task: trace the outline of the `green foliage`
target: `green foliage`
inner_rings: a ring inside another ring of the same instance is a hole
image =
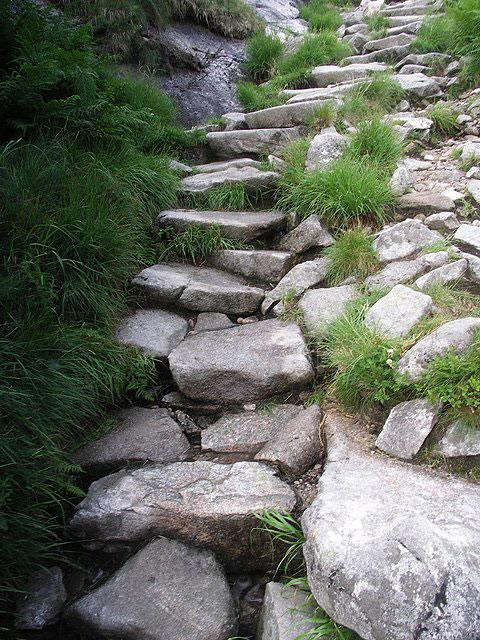
[[[363,279],[372,273],[378,268],[379,264],[378,258],[373,247],[373,239],[366,229],[359,227],[350,230],[338,237],[334,244],[326,249],[325,254],[329,260],[327,279],[333,286],[352,276]]]
[[[428,53],[432,52],[451,53],[453,48],[452,36],[454,26],[450,17],[447,15],[443,16],[432,16],[427,18],[422,24],[418,32],[416,40],[412,44],[412,48],[419,53]]]
[[[460,0],[448,7],[446,15],[450,17],[454,24],[453,36],[454,50],[457,56],[467,56],[469,61],[464,76],[470,85],[475,83],[480,76],[480,0]]]
[[[338,10],[330,5],[324,0],[311,0],[308,3],[300,6],[300,14],[301,18],[307,21],[312,31],[320,31],[327,30],[334,31],[340,27],[343,21],[341,16]]]
[[[218,225],[212,224],[206,229],[199,225],[191,224],[187,228],[183,233],[177,233],[174,228],[169,227],[159,232],[159,261],[181,260],[190,261],[196,264],[204,263],[213,252],[222,249],[232,249],[241,248],[243,245],[224,236],[221,229]]]
[[[374,165],[381,171],[390,174],[395,170],[398,162],[403,154],[403,145],[390,123],[382,122],[377,116],[371,120],[361,122],[353,135],[346,153],[349,156],[360,161],[364,160]]]
[[[388,17],[378,12],[372,15],[367,17],[366,20],[372,39],[377,39],[385,37],[387,34],[387,30],[390,25]]]
[[[280,155],[287,165],[283,172],[288,176],[293,176],[289,178],[285,177],[285,179],[295,179],[298,175],[303,173],[307,157],[308,152],[311,142],[311,138],[299,138],[287,144],[282,150]]]
[[[434,134],[441,137],[454,135],[459,128],[456,122],[458,115],[458,113],[447,104],[443,103],[437,103],[428,110],[428,117],[433,121],[433,125],[432,129]]]
[[[325,171],[295,172],[285,174],[281,182],[281,191],[279,202],[281,208],[295,210],[302,219],[316,213],[335,229],[341,230],[364,223],[371,223],[378,226],[382,225],[389,216],[394,200],[389,188],[387,178],[374,166],[349,158],[342,158],[331,163]]]
[[[258,205],[267,194],[265,190],[256,189],[256,190],[251,189],[247,190],[246,185],[241,183],[231,184],[227,184],[229,183],[215,187],[204,194],[191,194],[186,199],[187,205],[191,208],[207,210],[236,211],[243,211],[253,209]]]
[[[373,106],[386,113],[392,110],[405,95],[404,91],[388,72],[378,72],[358,83],[354,86],[348,96],[352,98],[358,97],[362,98]]]
[[[280,38],[261,31],[256,33],[247,41],[246,48],[247,59],[246,62],[246,69],[249,75],[256,81],[267,79],[272,75],[281,56],[283,51],[283,46]]]
[[[315,132],[319,132],[323,128],[331,126],[334,122],[336,118],[336,113],[335,102],[328,100],[322,102],[319,106],[315,108],[314,113],[309,118],[307,122],[308,127]]]
[[[348,44],[341,41],[331,32],[327,31],[315,34],[307,34],[302,42],[296,51],[282,60],[278,66],[278,73],[282,76],[287,76],[293,74],[299,76],[311,71],[316,65],[328,64],[339,61],[350,54],[351,50]]]
[[[266,532],[271,538],[273,545],[280,545],[285,550],[282,558],[277,568],[277,572],[281,570],[286,573],[292,568],[297,570],[304,565],[304,561],[302,550],[305,539],[300,525],[293,516],[286,512],[271,509],[255,514],[260,523],[260,530]]]
[[[287,96],[280,96],[278,88],[269,84],[257,85],[251,82],[244,81],[239,83],[236,88],[236,96],[246,112],[256,111],[282,104],[287,100]]]

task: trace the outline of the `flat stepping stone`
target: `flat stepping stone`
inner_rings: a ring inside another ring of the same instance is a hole
[[[274,304],[280,301],[286,296],[297,298],[303,294],[306,290],[321,283],[325,278],[328,272],[328,258],[319,258],[314,260],[301,263],[292,268],[280,281],[275,288],[270,291],[266,292],[264,301],[261,307],[262,314],[266,314]]]
[[[480,256],[480,227],[469,224],[461,224],[453,236],[452,242],[462,250],[475,255]]]
[[[205,173],[209,173],[227,170],[233,168],[253,167],[259,169],[263,168],[261,162],[250,158],[238,158],[230,160],[214,162],[198,165],[192,167],[196,172]]]
[[[122,344],[138,348],[145,353],[159,359],[165,359],[169,354],[184,338],[188,330],[188,323],[186,319],[172,312],[156,309],[144,309],[136,311],[122,320],[116,331],[116,340]]]
[[[214,312],[203,312],[198,315],[197,320],[195,324],[194,331],[196,333],[203,331],[209,331],[223,329],[236,326],[225,314]]]
[[[335,83],[350,81],[366,77],[376,72],[386,71],[387,67],[384,63],[373,62],[364,64],[353,64],[343,67],[335,65],[325,65],[314,68],[311,74],[310,79],[312,85],[319,88],[323,88]]]
[[[455,209],[455,202],[447,196],[432,192],[423,192],[419,193],[412,193],[406,194],[397,199],[396,206],[398,212],[402,215],[414,215],[423,214],[427,216],[433,213],[452,211]]]
[[[392,77],[404,90],[409,98],[415,97],[421,99],[434,97],[442,95],[442,89],[435,79],[422,73],[407,74],[409,75],[397,74]]]
[[[435,306],[431,297],[400,284],[394,287],[383,297],[376,302],[368,311],[365,318],[365,325],[372,330],[388,337],[395,338],[403,337],[423,318],[432,312]]]
[[[251,166],[246,166],[241,168],[231,168],[220,171],[205,173],[200,173],[183,178],[181,182],[180,188],[183,193],[192,194],[207,193],[213,189],[226,185],[235,185],[242,184],[248,189],[264,189],[274,186],[280,177],[279,174],[273,171],[263,171]]]
[[[306,561],[309,586],[318,605],[332,617],[365,638],[372,640],[390,639],[475,638],[480,634],[480,583],[477,570],[480,539],[480,492],[478,486],[467,481],[442,475],[423,468],[372,453],[347,433],[355,428],[355,419],[330,412],[326,419],[327,461],[320,483],[318,496],[302,518],[302,526],[306,539],[303,551]]]
[[[411,34],[401,33],[396,35],[392,35],[382,38],[375,40],[371,40],[366,43],[364,47],[364,52],[372,52],[399,46],[409,46],[417,37]]]
[[[295,323],[287,324],[275,319],[240,326],[219,331],[211,331],[188,337],[185,343],[185,348],[179,348],[170,353],[169,362],[173,377],[181,392],[192,399],[220,404],[242,404],[271,396],[305,386],[313,379],[313,371],[306,345],[300,330]]]
[[[456,421],[448,427],[445,433],[435,448],[435,452],[440,454],[447,458],[454,458],[480,456],[480,432],[476,429],[459,421]]]
[[[285,227],[286,221],[284,214],[273,211],[243,212],[203,211],[181,209],[165,211],[159,214],[156,221],[157,225],[163,228],[171,227],[178,233],[182,233],[191,225],[196,225],[207,230],[212,224],[218,226],[224,235],[232,239],[247,242],[268,234],[281,230]]]
[[[278,128],[270,129],[259,129],[216,132],[208,133],[206,137],[207,142],[214,153],[221,158],[230,158],[247,154],[275,154],[279,152],[289,143],[301,137],[299,128]]]
[[[419,452],[426,438],[431,432],[437,421],[441,405],[432,405],[427,399],[418,399],[400,403],[392,409],[375,443],[378,448],[386,453],[401,459],[410,460]]]
[[[398,61],[407,56],[410,51],[410,46],[398,46],[379,50],[364,54],[350,56],[344,59],[342,62],[347,65],[352,63],[357,64],[361,63],[382,62],[389,64],[393,61]]]
[[[380,232],[377,236],[374,242],[374,247],[381,263],[413,257],[423,249],[433,245],[443,239],[440,233],[431,230],[419,221],[411,219],[408,219]]]
[[[448,263],[450,259],[449,253],[446,250],[422,255],[415,259],[388,263],[385,267],[378,272],[366,278],[364,284],[369,291],[381,289],[389,289],[398,284],[402,284],[408,282],[430,270]]]
[[[451,55],[435,52],[429,52],[431,53],[419,54],[412,53],[397,63],[394,70],[398,70],[407,65],[421,65],[430,66],[436,64],[440,64],[446,66],[452,59]],[[413,20],[413,17],[409,18]]]
[[[242,568],[259,565],[269,552],[255,547],[252,531],[259,523],[254,515],[268,509],[291,511],[296,503],[295,495],[288,485],[279,479],[271,468],[258,462],[240,462],[232,464],[220,464],[204,461],[157,465],[134,470],[125,469],[95,482],[90,486],[86,498],[79,504],[69,527],[72,534],[81,539],[95,539],[102,541],[135,542],[163,535],[194,545],[210,549],[231,567]]]
[[[228,273],[209,267],[199,267],[187,264],[173,263],[155,265],[147,268],[142,271],[133,279],[132,283],[145,291],[152,300],[167,304],[175,304],[186,309],[197,311],[215,311],[235,315],[253,313],[258,309],[264,297],[264,293],[261,289],[249,286],[244,279],[236,275]]]
[[[322,248],[330,246],[335,242],[328,230],[317,215],[311,215],[282,237],[278,244],[278,248],[297,254],[299,254],[313,248]]]
[[[417,279],[414,284],[422,290],[435,285],[443,285],[458,281],[465,275],[468,267],[468,263],[466,259],[460,259],[433,270]]]
[[[303,408],[297,405],[287,404],[274,405],[270,410],[260,410],[244,412],[235,414],[225,414],[207,429],[202,430],[201,437],[201,443],[202,449],[219,453],[240,453],[254,455],[268,442],[279,434],[286,424],[303,412]]]
[[[80,628],[103,637],[132,637],[153,640],[225,640],[236,633],[237,627],[235,607],[223,569],[211,552],[187,546],[176,541],[161,538],[151,542],[131,558],[103,584],[73,604],[67,611],[67,620],[76,630]]]
[[[132,463],[159,462],[165,463],[185,460],[190,448],[189,443],[178,424],[171,417],[166,408],[148,408],[134,407],[120,412],[118,416],[120,425],[109,433],[76,451],[72,458],[73,462],[81,466],[85,470],[91,472],[105,471],[114,467],[126,466]]]
[[[327,327],[332,322],[344,314],[348,303],[353,300],[358,296],[358,291],[354,285],[344,285],[342,286],[316,289],[306,292],[299,301],[298,306],[303,315],[303,320],[307,329],[311,333],[322,333]]]
[[[315,112],[318,107],[322,104],[322,100],[312,100],[296,104],[289,104],[272,107],[257,111],[251,112],[245,114],[245,120],[248,126],[252,129],[263,129],[283,127],[293,127],[306,124]]]
[[[356,82],[349,82],[324,88],[318,88],[300,89],[284,90],[283,94],[291,97],[287,101],[288,105],[314,100],[318,101],[322,101],[334,99],[341,99],[355,86]]]
[[[311,600],[308,593],[298,588],[277,582],[269,582],[266,586],[264,599],[258,625],[258,640],[296,640],[300,638],[308,637],[309,632],[313,632],[317,624],[311,620],[316,616],[316,605]]]
[[[282,251],[256,250],[219,250],[212,254],[209,260],[210,264],[221,269],[239,274],[245,277],[264,282],[278,282],[291,267],[293,260],[293,253]]]
[[[388,16],[388,21],[391,27],[400,27],[408,25],[414,23],[418,22],[419,18],[418,14],[416,15],[408,15]]]
[[[460,223],[456,215],[452,212],[446,212],[434,213],[427,217],[424,222],[431,229],[446,233],[452,233],[456,231],[459,227]]]
[[[417,381],[435,359],[449,353],[460,354],[464,352],[473,344],[476,332],[480,327],[480,318],[468,317],[447,322],[419,341],[405,353],[398,363],[398,372],[405,375],[413,381]]]

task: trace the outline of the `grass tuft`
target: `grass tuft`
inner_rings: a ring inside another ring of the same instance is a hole
[[[332,285],[336,285],[348,278],[352,276],[356,278],[363,279],[375,271],[379,265],[379,261],[376,253],[373,247],[373,239],[370,233],[364,229],[360,227],[349,230],[341,235],[332,246],[326,249],[325,254],[329,260],[329,265],[327,279]]]
[[[261,32],[257,32],[247,41],[246,48],[247,59],[246,62],[246,69],[249,75],[256,81],[265,80],[271,77],[282,54],[283,50],[283,46],[281,41],[278,37]]]
[[[225,249],[233,249],[244,248],[243,244],[230,239],[224,236],[220,227],[214,224],[205,229],[199,225],[192,224],[182,233],[177,233],[174,228],[170,227],[159,231],[159,241],[158,252],[160,261],[166,261],[177,260],[194,262],[192,264],[203,264],[214,251]]]
[[[220,185],[203,194],[190,194],[186,199],[188,207],[206,210],[233,211],[241,211],[250,210],[256,208],[267,195],[266,190],[255,189],[257,190],[247,189],[245,185],[241,183]]]
[[[335,31],[342,25],[343,21],[339,12],[336,8],[331,6],[323,0],[311,0],[308,3],[300,6],[300,14],[301,18],[308,22],[311,30],[314,31],[322,31],[326,30],[331,31]]]
[[[281,571],[287,574],[292,567],[295,570],[304,565],[304,560],[302,551],[305,540],[300,524],[296,521],[294,517],[287,512],[269,509],[255,515],[260,523],[260,529],[268,534],[272,541],[273,545],[280,545],[282,549],[286,548],[284,554],[277,567],[277,572]]]
[[[258,85],[248,81],[244,81],[237,84],[236,91],[237,98],[246,112],[256,111],[283,104],[287,101],[287,96],[283,96],[279,94],[279,88],[268,84]]]
[[[353,135],[346,154],[351,157],[360,161],[364,160],[371,164],[375,165],[379,170],[388,174],[394,171],[403,154],[403,145],[390,123],[383,122],[378,117],[360,123],[356,131]]]
[[[459,114],[447,104],[441,103],[437,103],[428,110],[427,115],[433,122],[432,133],[440,137],[446,137],[455,134],[459,128],[456,121]]]

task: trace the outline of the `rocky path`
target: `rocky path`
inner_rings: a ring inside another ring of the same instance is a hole
[[[318,371],[309,336],[340,316],[361,291],[379,289],[386,293],[370,309],[364,322],[383,335],[400,337],[437,311],[427,288],[433,283],[456,283],[474,290],[480,283],[480,229],[476,209],[463,206],[465,196],[480,204],[480,170],[460,168],[480,149],[476,96],[459,101],[459,136],[433,147],[426,144],[433,127],[427,105],[456,80],[457,63],[447,58],[441,75],[432,75],[437,54],[413,55],[410,46],[427,11],[441,5],[424,0],[387,4],[370,1],[346,16],[340,32],[356,51],[344,67],[330,65],[314,69],[309,88],[290,91],[285,105],[224,119],[229,125],[206,135],[213,162],[195,167],[181,180],[184,194],[204,194],[219,185],[239,183],[267,192],[279,179],[281,148],[301,136],[309,117],[324,100],[341,100],[352,85],[395,62],[394,77],[407,92],[398,112],[388,116],[410,151],[390,182],[397,197],[396,220],[377,234],[374,244],[381,268],[363,282],[348,281],[334,287],[327,285],[328,260],[321,252],[335,241],[330,231],[315,214],[299,223],[289,212],[176,210],[160,212],[156,225],[182,232],[194,223],[206,229],[215,223],[225,236],[249,248],[217,250],[205,265],[165,262],[145,268],[132,281],[144,303],[118,327],[118,340],[153,355],[171,373],[171,387],[155,407],[123,410],[116,430],[78,452],[77,459],[93,481],[69,525],[69,535],[84,542],[91,553],[110,554],[117,569],[106,580],[104,575],[66,609],[66,618],[75,630],[86,629],[93,637],[162,640],[225,640],[237,634],[239,610],[242,633],[252,633],[265,594],[256,640],[292,640],[312,629],[303,592],[270,581],[277,559],[259,528],[256,514],[271,509],[302,515],[309,586],[319,605],[334,619],[368,640],[466,640],[480,637],[479,487],[466,481],[405,462],[417,455],[435,426],[440,410],[423,399],[405,402],[393,408],[375,442],[366,425],[331,408],[325,413],[307,401]],[[472,344],[480,319],[468,316],[445,323],[411,346],[399,363],[400,370],[415,380],[434,358],[450,349],[460,354]],[[447,457],[479,455],[480,438],[452,424],[436,447]],[[312,140],[307,168],[326,167],[342,145],[339,134],[327,129]],[[372,42],[363,18],[376,7],[389,21],[388,36]],[[431,254],[424,250],[447,240],[451,247]],[[301,311],[302,320],[287,312],[287,302]],[[270,155],[270,168],[258,158]]]

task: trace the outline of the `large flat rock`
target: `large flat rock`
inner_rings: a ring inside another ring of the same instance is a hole
[[[304,386],[313,379],[313,370],[309,358],[307,348],[300,330],[295,323],[286,324],[279,320],[269,320],[240,326],[218,331],[211,331],[188,337],[182,349],[182,345],[170,354],[169,362],[173,377],[181,391],[187,396],[193,399],[223,404],[236,403],[243,403],[263,398]]]
[[[380,39],[374,40],[370,40],[365,44],[364,51],[368,53],[369,52],[377,51],[387,49],[392,47],[405,46],[411,45],[411,44],[415,39],[414,35],[404,33],[400,33],[400,34],[388,36]]]
[[[437,232],[431,230],[419,221],[411,219],[407,219],[380,232],[377,236],[374,242],[374,247],[381,263],[413,257],[422,250],[442,240],[442,236]]]
[[[209,173],[221,171],[234,168],[253,167],[259,169],[263,168],[260,161],[249,158],[237,158],[229,160],[212,162],[204,164],[191,166],[195,171],[201,173]]]
[[[331,412],[326,421],[328,455],[325,470],[320,479],[318,496],[301,520],[306,540],[304,547],[310,588],[319,606],[338,622],[354,630],[365,640],[430,640],[439,639],[460,640],[477,638],[480,633],[480,580],[478,548],[480,541],[480,491],[477,485],[373,454],[354,440],[355,436],[347,436],[346,431],[354,429],[353,419]]]
[[[207,142],[214,153],[221,158],[230,158],[247,154],[274,154],[280,151],[290,142],[297,139],[301,136],[299,128],[275,128],[267,129],[259,129],[217,132],[212,132],[207,134]]]
[[[211,552],[187,546],[176,541],[161,538],[151,542],[132,557],[102,585],[73,604],[67,612],[67,619],[75,629],[81,628],[102,637],[150,640],[226,640],[235,634],[237,626],[234,602],[223,570]]]
[[[243,241],[250,241],[268,233],[275,232],[284,228],[285,224],[285,217],[282,213],[273,211],[244,212],[181,210],[162,211],[157,218],[156,223],[163,228],[171,227],[178,233],[184,232],[190,225],[194,224],[207,230],[212,225],[219,226],[223,234],[232,239]]]
[[[364,283],[368,290],[388,289],[398,284],[406,283],[423,274],[431,270],[446,264],[450,260],[448,251],[440,251],[422,255],[415,259],[388,263],[378,272],[366,278]]]
[[[422,214],[427,216],[436,213],[455,210],[455,202],[448,197],[437,192],[416,192],[403,195],[397,201],[396,206],[399,213],[402,216]],[[413,122],[410,119],[410,124]]]
[[[197,546],[211,549],[230,565],[246,566],[254,564],[258,552],[260,565],[263,552],[253,546],[251,534],[257,523],[255,515],[265,509],[292,510],[296,501],[293,491],[266,465],[255,462],[242,462],[227,464],[199,461],[150,466],[135,470],[126,469],[98,480],[91,485],[85,498],[79,505],[68,529],[78,538],[128,542],[145,540],[158,535],[165,535]]]
[[[305,293],[299,302],[298,307],[302,312],[305,325],[308,331],[312,333],[322,333],[332,321],[344,314],[347,304],[358,296],[357,288],[351,284],[335,287],[314,289]]]
[[[175,304],[186,309],[197,311],[213,311],[234,314],[254,313],[260,305],[264,297],[263,290],[248,285],[247,281],[240,276],[209,267],[200,267],[187,264],[175,263],[153,265],[143,270],[134,278],[132,282],[147,293],[150,299],[166,304]]]
[[[248,189],[265,189],[274,186],[279,178],[279,174],[273,171],[265,171],[249,166],[238,168],[234,167],[214,172],[200,173],[188,176],[182,179],[180,187],[183,192],[192,194],[207,193],[213,189],[226,185],[234,185],[239,184],[244,185]]]
[[[374,63],[357,64],[353,64],[343,67],[335,65],[325,65],[314,68],[312,72],[310,80],[312,85],[319,88],[323,88],[335,83],[344,82],[366,77],[376,72],[385,71],[387,67],[384,63],[372,62]]]
[[[434,305],[432,298],[425,294],[414,290],[399,283],[384,296],[374,303],[367,313],[365,319],[365,325],[374,331],[392,338],[397,338],[405,336],[421,319],[433,311]]]
[[[420,289],[426,289],[431,286],[448,284],[460,280],[466,272],[468,267],[468,263],[466,259],[460,259],[437,268],[422,276],[415,281],[415,285]]]
[[[173,348],[183,340],[188,330],[188,323],[186,319],[172,312],[156,309],[143,309],[136,311],[122,320],[116,331],[116,339],[122,344],[139,348],[143,352],[156,358],[163,359],[167,357]]]
[[[227,249],[217,251],[210,256],[209,262],[218,268],[239,274],[245,277],[264,282],[278,282],[286,273],[290,269],[293,262],[293,256],[290,252],[280,251],[258,250],[251,249],[243,250],[231,250]]]
[[[76,451],[72,461],[89,471],[96,471],[113,467],[125,466],[132,463],[159,462],[171,462],[185,460],[190,447],[187,439],[179,426],[171,417],[166,408],[150,408],[135,407],[123,410],[118,414],[119,426],[109,433]]]
[[[315,112],[318,107],[323,101],[312,100],[296,104],[291,104],[281,105],[245,114],[245,120],[250,129],[261,129],[290,127],[306,124]]]

